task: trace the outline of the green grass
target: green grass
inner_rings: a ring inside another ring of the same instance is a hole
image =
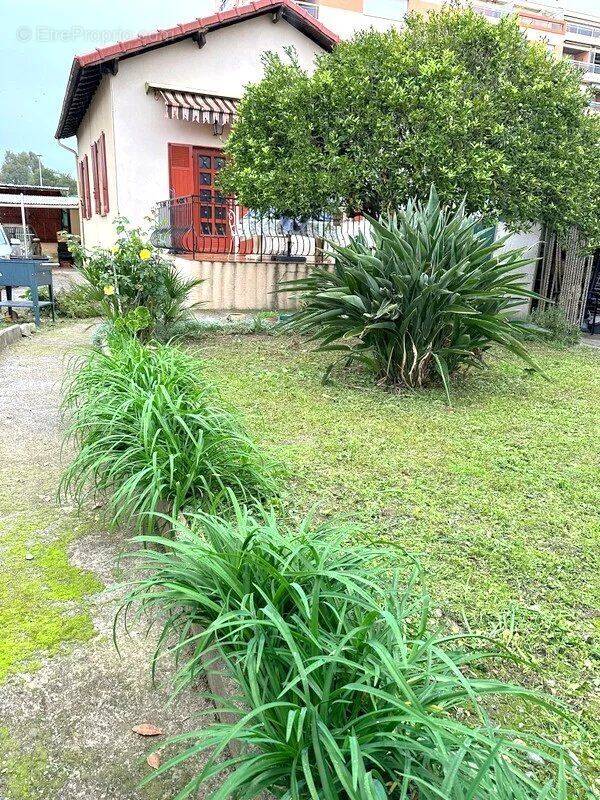
[[[552,379],[550,383],[524,370],[515,357],[493,354],[490,371],[473,375],[453,389],[453,410],[446,407],[442,390],[397,395],[373,387],[358,373],[339,375],[332,385],[322,386],[321,377],[328,358],[311,353],[305,344],[286,337],[228,337],[213,338],[192,349],[206,360],[204,373],[216,383],[225,400],[237,404],[257,442],[289,467],[287,503],[291,516],[298,518],[316,503],[321,515],[343,514],[360,522],[367,533],[382,532],[422,558],[431,595],[440,606],[444,625],[495,633],[533,662],[517,676],[529,685],[563,697],[584,725],[583,731],[544,720],[545,732],[574,746],[599,777],[600,719],[600,632],[599,523],[600,489],[600,352],[583,347],[568,351],[539,345],[532,347],[533,356]],[[516,725],[528,723],[526,709],[518,705],[496,711]]]

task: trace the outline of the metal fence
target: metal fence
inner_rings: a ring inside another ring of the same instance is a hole
[[[200,194],[170,199],[158,204],[155,227],[152,237],[153,244],[176,254],[185,254],[200,259],[203,255],[220,256],[228,259],[262,261],[290,261],[321,260],[331,242],[342,246],[349,244],[352,238],[362,234],[370,240],[370,225],[364,218],[322,212],[307,219],[292,218],[274,214],[263,214],[241,206],[233,199],[213,190],[203,190]]]

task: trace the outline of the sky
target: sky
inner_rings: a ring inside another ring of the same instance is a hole
[[[160,0],[18,0],[0,0],[0,97],[3,103],[0,118],[0,160],[7,149],[33,151],[42,155],[43,163],[49,167],[74,173],[74,156],[59,147],[54,137],[71,62],[74,56],[91,51],[98,47],[160,28],[168,27],[211,13],[216,5],[216,0],[176,0],[175,4]],[[570,0],[569,8],[600,14],[600,0]]]

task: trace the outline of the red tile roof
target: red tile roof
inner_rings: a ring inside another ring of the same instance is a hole
[[[75,134],[86,112],[94,92],[107,68],[122,59],[199,34],[204,34],[267,13],[280,13],[282,17],[326,50],[330,50],[340,40],[337,36],[292,0],[256,0],[249,4],[169,28],[104,47],[74,58],[69,78],[55,138],[64,138]]]

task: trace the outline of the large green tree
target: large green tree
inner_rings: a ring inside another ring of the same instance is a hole
[[[574,223],[595,236],[599,229],[600,183],[597,178],[600,148],[600,126],[585,113],[588,100],[580,85],[580,74],[565,61],[554,58],[543,44],[528,43],[512,17],[493,25],[473,11],[447,8],[427,16],[409,15],[403,31],[363,32],[320,57],[312,75],[303,70],[289,53],[288,58],[266,55],[264,80],[248,88],[241,103],[239,118],[226,145],[230,162],[223,175],[223,186],[236,193],[242,204],[264,211],[271,209],[302,215],[326,206],[340,206],[376,214],[417,194],[425,195],[434,183],[444,203],[456,202],[466,194],[468,209],[519,227],[541,220],[560,230]]]
[[[6,150],[0,170],[0,183],[6,183],[39,186],[39,164],[38,157],[34,152],[28,151],[17,152]],[[77,185],[73,176],[68,173],[54,170],[42,165],[42,181],[44,186],[65,187],[72,194],[77,194]]]

